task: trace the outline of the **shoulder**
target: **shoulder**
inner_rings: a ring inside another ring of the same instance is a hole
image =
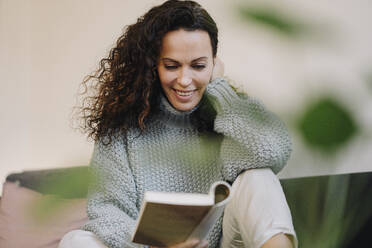
[[[96,158],[108,157],[115,158],[121,158],[123,157],[125,153],[126,141],[126,136],[128,135],[120,134],[114,134],[116,135],[106,136],[102,137],[97,140],[94,145],[93,157]]]

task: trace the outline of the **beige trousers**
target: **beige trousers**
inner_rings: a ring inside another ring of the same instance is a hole
[[[232,186],[233,196],[230,202],[225,208],[223,222],[223,234],[221,248],[228,248],[243,247],[250,248],[259,248],[274,235],[281,233],[289,234],[294,248],[298,247],[297,237],[293,226],[291,214],[285,196],[278,178],[269,168],[256,169],[248,170],[238,176]]]
[[[291,214],[286,199],[279,181],[275,174],[268,168],[248,170],[238,176],[232,187],[233,198],[225,208],[223,222],[223,236],[221,244],[221,248],[236,248],[240,247],[251,248],[259,248],[268,240],[273,236],[279,233],[289,234],[291,238],[294,248],[298,247],[297,237],[293,227]],[[107,248],[93,233],[81,230],[75,230],[66,234],[61,241],[58,248]]]

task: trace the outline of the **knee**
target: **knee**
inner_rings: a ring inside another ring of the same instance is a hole
[[[279,180],[270,168],[261,168],[259,169],[253,169],[247,170],[240,174],[233,184],[233,192],[237,195],[236,199],[245,199],[253,197],[258,195],[265,196],[268,192],[271,193],[271,191],[278,191],[281,187]]]
[[[255,169],[250,169],[245,171],[239,175],[241,183],[244,182],[245,185],[254,186],[261,186],[266,185],[270,183],[278,181],[278,179],[271,169],[269,168],[257,168]]]
[[[275,235],[263,244],[262,248],[294,248],[293,243],[293,237],[290,235],[282,233],[278,233],[280,234]]]
[[[265,225],[269,226],[274,217],[277,223],[291,223],[291,214],[283,191],[279,181],[275,174],[270,169],[266,168],[264,169],[254,169],[246,171],[239,176],[233,193],[233,197],[231,202],[231,206],[233,213],[237,220],[245,220],[251,223],[260,223],[260,225]]]
[[[82,248],[86,247],[93,248],[106,248],[98,239],[95,235],[94,233],[88,231],[80,230],[73,230],[64,235],[59,244],[58,248]]]
[[[62,238],[59,244],[58,248],[68,248],[77,247],[77,243],[80,243],[79,240],[83,235],[84,237],[84,231],[80,230],[74,230],[65,234]]]

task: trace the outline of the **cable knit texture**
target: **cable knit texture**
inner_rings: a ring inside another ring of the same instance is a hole
[[[161,96],[160,112],[152,118],[144,133],[140,135],[138,131],[134,129],[129,131],[126,138],[116,138],[110,145],[105,146],[100,142],[96,142],[91,162],[90,167],[96,179],[95,184],[90,187],[88,196],[87,213],[90,220],[81,229],[93,232],[106,245],[111,248],[146,247],[130,242],[145,190],[155,191],[208,193],[210,185],[217,180],[222,180],[233,182],[240,173],[248,169],[262,167],[270,167],[276,174],[284,167],[290,155],[291,149],[291,144],[286,126],[272,113],[267,111],[261,103],[245,95],[237,94],[231,87],[224,78],[217,78],[207,85],[205,94],[211,101],[217,113],[214,125],[215,132],[223,135],[201,135],[192,124],[190,119],[193,111],[198,108],[185,112],[178,111],[172,107],[165,96]],[[222,215],[208,234],[209,247],[218,247],[222,232]]]

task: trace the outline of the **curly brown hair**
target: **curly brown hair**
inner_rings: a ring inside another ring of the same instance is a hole
[[[107,144],[111,143],[112,137],[118,134],[125,134],[129,128],[138,128],[143,132],[150,117],[158,111],[161,88],[156,67],[160,52],[162,39],[167,32],[181,28],[189,31],[196,30],[203,30],[208,32],[211,42],[213,57],[217,54],[218,32],[216,24],[207,11],[194,1],[169,0],[164,3],[152,8],[135,23],[126,27],[124,34],[118,38],[115,47],[111,49],[108,57],[101,60],[97,71],[86,77],[83,83],[85,97],[80,108],[80,115],[82,122],[81,129],[96,141],[101,138],[108,137]],[[208,104],[194,112],[192,118],[200,131],[205,130],[210,130],[212,125],[209,116],[206,120],[206,114],[201,114],[202,110],[206,108],[210,111]],[[87,94],[89,89],[93,90],[93,94]]]

